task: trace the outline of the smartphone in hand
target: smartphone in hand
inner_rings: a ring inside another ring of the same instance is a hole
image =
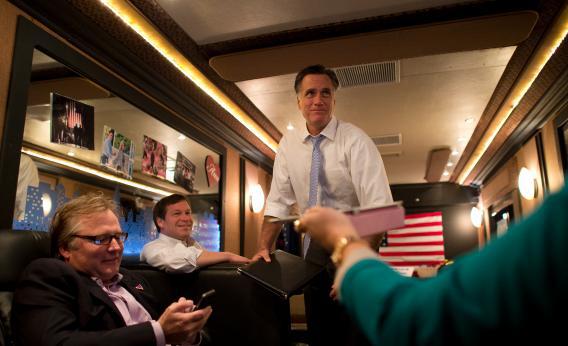
[[[211,290],[204,292],[201,296],[199,300],[196,305],[194,305],[193,311],[197,310],[202,309],[208,306],[211,306],[213,298],[216,292],[215,289],[211,289]]]

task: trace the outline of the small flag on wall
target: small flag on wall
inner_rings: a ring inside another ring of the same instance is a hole
[[[443,263],[445,258],[444,249],[442,212],[431,212],[431,213],[411,214],[405,216],[405,226],[401,229],[391,230],[387,232],[379,249],[379,256],[382,260],[395,267],[403,267],[434,266]]]

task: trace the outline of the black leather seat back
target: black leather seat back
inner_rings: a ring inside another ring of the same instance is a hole
[[[27,265],[35,259],[50,256],[50,246],[49,235],[47,232],[35,231],[24,231],[0,230],[0,335],[0,345],[11,345],[12,341],[10,329],[10,315],[12,304],[13,292],[21,274]]]
[[[207,325],[214,345],[290,345],[290,312],[289,303],[253,281],[249,278],[238,273],[237,269],[238,265],[230,264],[218,264],[196,272],[197,277],[182,275],[176,278],[181,281],[176,287],[192,287],[194,291],[201,293],[213,288],[217,293],[213,301],[213,313]]]
[[[24,231],[0,230],[0,291],[13,291],[21,273],[28,264],[35,259],[50,256],[50,248],[49,233],[40,231]]]

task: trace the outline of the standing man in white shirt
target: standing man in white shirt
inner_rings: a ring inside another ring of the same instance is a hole
[[[248,263],[250,259],[228,252],[214,252],[205,250],[200,244],[191,237],[193,222],[191,215],[191,208],[186,198],[178,194],[174,194],[160,200],[153,209],[153,219],[159,233],[159,237],[145,245],[140,255],[140,259],[153,266],[169,272],[181,272],[188,273],[193,271],[197,268],[222,262],[243,263]]]
[[[341,121],[332,116],[335,105],[335,94],[339,85],[335,72],[319,64],[305,68],[297,74],[294,87],[297,95],[298,107],[306,121],[306,127],[287,132],[280,142],[274,165],[272,182],[265,211],[265,220],[263,224],[257,254],[251,259],[256,260],[261,258],[270,262],[269,253],[280,230],[280,224],[267,222],[267,218],[282,218],[290,215],[292,206],[296,203],[301,213],[311,206],[319,205],[342,209],[350,208],[359,206],[363,207],[392,202],[392,196],[381,157],[373,141],[360,129],[346,122]],[[303,243],[305,259],[325,266],[328,270],[326,275],[312,284],[304,291],[310,345],[330,345],[358,344],[359,340],[353,339],[347,315],[333,298],[335,294],[332,289],[333,275],[333,267],[325,250],[316,244],[310,244],[308,236]]]

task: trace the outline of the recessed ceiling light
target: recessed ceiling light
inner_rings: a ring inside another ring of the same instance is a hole
[[[186,139],[187,137],[185,135],[181,134],[178,136],[178,140],[182,141]]]
[[[295,129],[295,127],[291,124],[293,123],[289,122],[286,128],[290,131]]]
[[[70,151],[66,154],[69,156],[74,157],[75,155],[76,154],[72,151]]]
[[[473,117],[469,117],[465,119],[465,123],[468,124],[474,123],[472,122],[474,121]]]
[[[460,137],[456,140],[458,140],[458,142],[462,142],[466,141],[466,138],[464,137]]]
[[[448,171],[444,171],[443,174],[443,176],[449,176],[449,172]]]
[[[460,153],[456,150],[453,150],[451,154],[452,156],[456,156]]]
[[[452,167],[453,165],[453,163],[452,162],[448,162],[447,165],[447,167]]]

